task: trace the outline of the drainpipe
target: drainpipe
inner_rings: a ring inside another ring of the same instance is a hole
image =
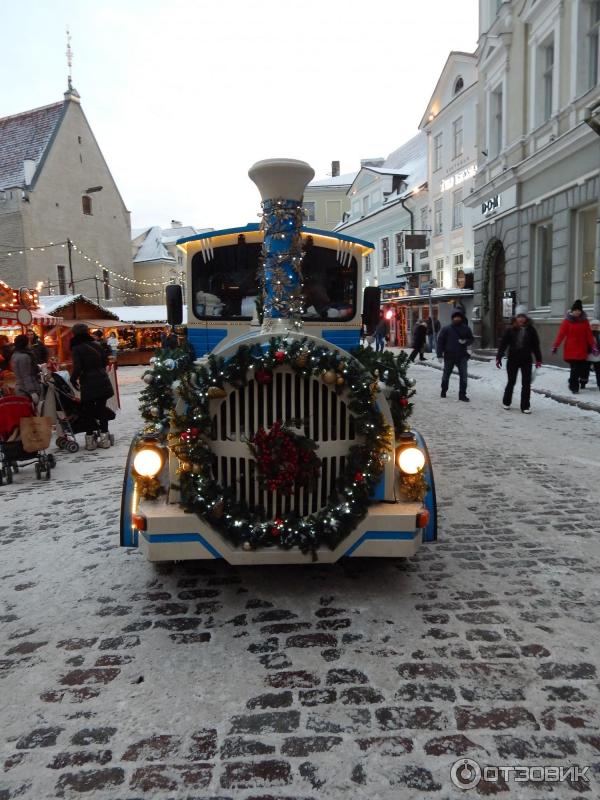
[[[597,243],[595,264],[594,277],[594,317],[600,320],[600,209],[599,207],[597,222],[597,235],[596,239]],[[600,100],[592,106],[585,109],[584,114],[584,122],[600,137]]]

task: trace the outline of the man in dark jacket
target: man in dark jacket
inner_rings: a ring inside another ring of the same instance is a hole
[[[507,364],[508,381],[505,389],[503,399],[503,409],[510,410],[513,392],[519,370],[521,371],[521,411],[526,414],[530,414],[530,396],[533,358],[537,369],[541,366],[542,358],[539,339],[537,332],[530,320],[525,306],[520,305],[515,308],[515,316],[512,326],[506,330],[500,343],[496,358],[496,367],[501,370],[503,357],[508,351]]]
[[[44,364],[48,362],[49,355],[48,350],[38,335],[34,331],[30,330],[27,333],[29,348],[35,359],[37,364]]]
[[[410,362],[414,362],[418,354],[421,362],[427,360],[424,356],[424,352],[427,333],[426,323],[421,319],[419,319],[413,331],[413,338],[412,345],[413,349],[409,357]]]
[[[106,371],[107,360],[98,344],[92,339],[87,324],[77,322],[72,329],[71,352],[73,363],[71,382],[75,388],[80,387],[81,399],[81,412],[86,424],[86,450],[95,450],[97,445],[102,448],[110,448],[110,437],[108,431],[108,420],[114,418],[114,414],[106,408],[106,401],[115,394]],[[98,429],[101,433],[97,444],[94,434]]]
[[[437,339],[437,357],[444,360],[444,366],[441,387],[441,397],[446,398],[450,377],[456,365],[459,375],[459,401],[469,402],[467,395],[467,367],[469,355],[467,349],[472,343],[474,339],[472,332],[465,320],[463,312],[457,309],[452,313],[451,324],[443,327]]]

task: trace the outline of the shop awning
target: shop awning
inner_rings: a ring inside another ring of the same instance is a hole
[[[42,311],[38,310],[31,310],[32,318],[32,324],[47,326],[55,326],[63,324],[63,317],[57,317],[46,314]]]

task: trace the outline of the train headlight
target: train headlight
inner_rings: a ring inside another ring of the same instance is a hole
[[[400,470],[406,474],[410,475],[414,475],[421,471],[425,464],[425,455],[417,446],[408,446],[399,450],[397,454],[397,464]]]
[[[140,477],[151,478],[155,477],[159,472],[163,466],[164,458],[163,454],[159,448],[153,447],[143,446],[135,455],[133,463],[133,467],[135,471]]]

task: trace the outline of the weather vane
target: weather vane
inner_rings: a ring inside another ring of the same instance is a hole
[[[73,52],[71,46],[71,35],[68,26],[66,30],[67,40],[67,47],[66,52],[68,68],[68,89],[72,91],[72,64]]]

